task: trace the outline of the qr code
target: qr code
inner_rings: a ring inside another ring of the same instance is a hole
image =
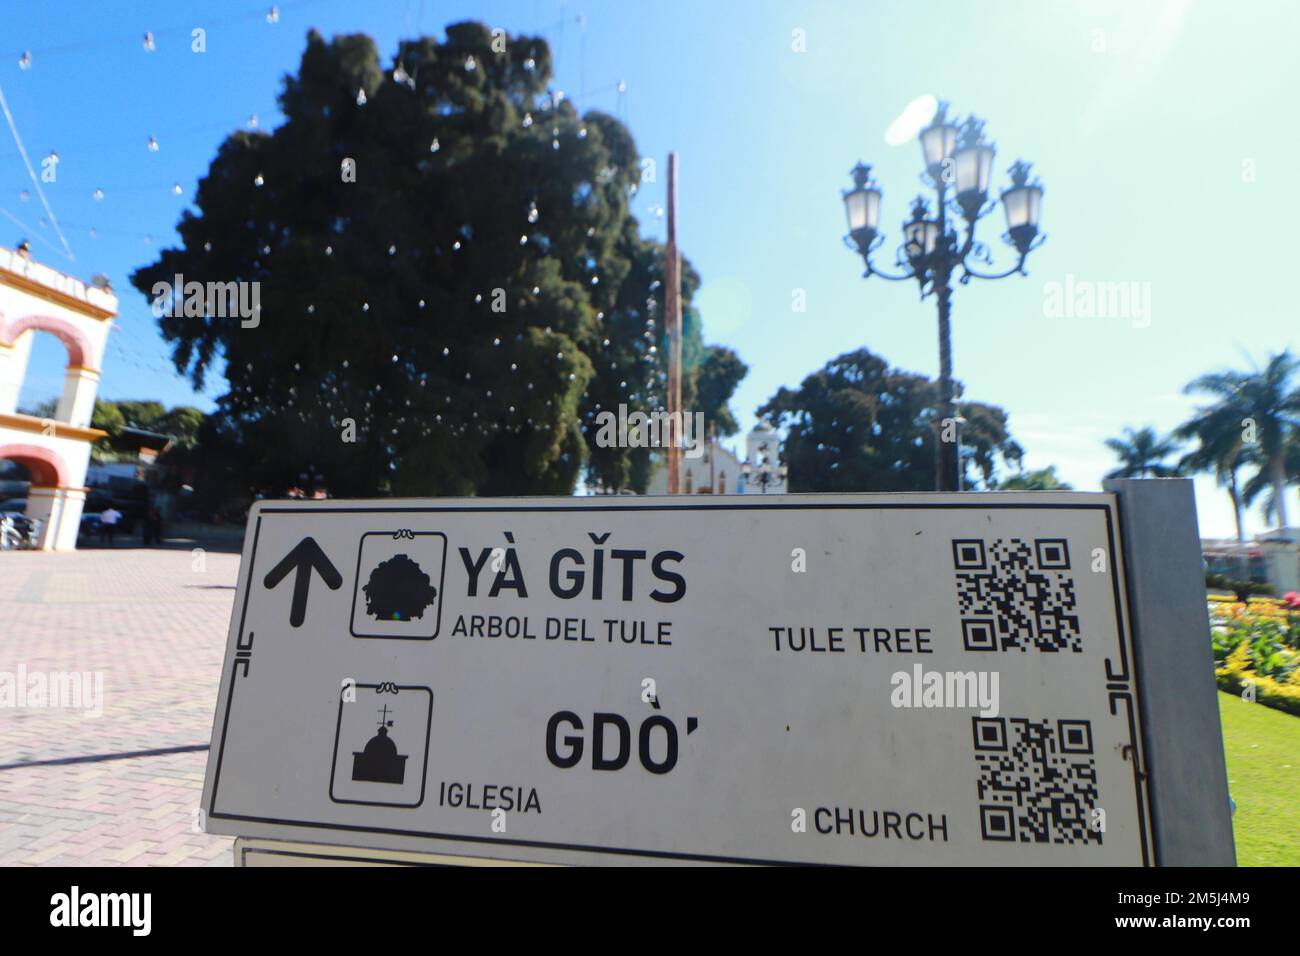
[[[970,651],[1027,650],[1032,643],[1039,651],[1056,652],[1067,649],[1077,653],[1082,651],[1074,579],[1067,573],[1071,566],[1066,539],[1033,539],[1031,544],[1017,538],[988,540],[959,538],[951,541],[964,648]]]
[[[1102,830],[1094,821],[1098,792],[1090,721],[1069,719],[1037,721],[1023,718],[973,718],[975,756],[979,767],[978,799],[983,840],[1030,843],[1102,843]]]

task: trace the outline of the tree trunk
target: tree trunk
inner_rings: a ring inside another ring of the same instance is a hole
[[[1241,504],[1237,484],[1237,476],[1236,471],[1234,468],[1230,474],[1229,493],[1232,501],[1237,535],[1238,544],[1244,544],[1244,534],[1242,522],[1242,517]]]
[[[1269,463],[1275,504],[1274,508],[1280,530],[1288,527],[1287,509],[1285,502],[1285,490],[1286,482],[1285,467],[1283,455],[1279,453],[1273,456]]]

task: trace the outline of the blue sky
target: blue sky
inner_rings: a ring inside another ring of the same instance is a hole
[[[932,93],[984,118],[998,147],[993,189],[1006,186],[1005,167],[1020,156],[1033,162],[1046,188],[1042,226],[1050,238],[1029,260],[1030,276],[959,287],[954,298],[954,361],[969,396],[1005,406],[1030,468],[1052,464],[1079,489],[1095,488],[1113,461],[1101,441],[1130,425],[1171,429],[1194,407],[1181,388],[1195,374],[1300,344],[1292,277],[1297,137],[1290,92],[1300,88],[1300,59],[1294,55],[1300,5],[1278,2],[796,2],[720,0],[454,2],[426,0],[287,0],[275,25],[265,22],[270,3],[137,3],[9,1],[0,55],[0,82],[33,162],[57,150],[59,181],[44,188],[77,259],[65,260],[6,129],[0,129],[0,242],[32,238],[36,257],[82,277],[105,272],[123,299],[105,368],[103,396],[210,405],[220,386],[197,398],[173,372],[145,301],[125,277],[175,238],[173,228],[222,137],[257,114],[263,127],[278,123],[275,99],[283,75],[296,69],[306,31],[369,33],[388,57],[399,39],[468,18],[549,39],[559,64],[556,85],[578,103],[625,117],[645,156],[681,155],[680,237],[705,283],[699,299],[708,339],[734,347],[752,368],[734,403],[747,428],[759,403],[840,353],[865,345],[900,367],[935,374],[937,360],[934,301],[918,302],[914,284],[862,281],[860,262],[841,244],[845,218],[838,193],[858,158],[871,163],[884,191],[885,252],[893,249],[920,171],[917,145],[886,146],[883,131],[913,98]],[[1047,289],[1071,275],[1078,281],[1140,283],[1150,290],[1151,319],[1048,317]],[[55,394],[62,379],[60,347],[42,335],[22,399],[32,402]],[[1233,529],[1228,499],[1205,478],[1197,486],[1202,533],[1228,536]],[[662,176],[634,204],[648,234],[661,233]],[[1001,209],[981,224],[981,235],[1003,257]],[[192,27],[207,29],[207,53],[190,52]],[[805,290],[807,311],[791,309],[795,289]],[[155,53],[143,50],[144,32],[155,33]]]

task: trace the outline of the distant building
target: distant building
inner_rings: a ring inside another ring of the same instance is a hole
[[[118,303],[110,288],[87,284],[32,260],[25,245],[14,251],[0,246],[0,457],[23,465],[30,477],[25,515],[40,522],[41,531],[36,543],[43,550],[74,550],[86,493],[86,477],[92,444],[106,434],[90,426],[108,336]],[[52,419],[44,419],[16,412],[35,333],[48,332],[62,341],[68,355],[63,392]]]
[[[1207,572],[1224,575],[1232,579],[1271,584],[1279,596],[1291,591],[1300,591],[1300,528],[1287,528],[1268,531],[1247,542],[1239,542],[1235,539],[1202,539],[1201,546]]]
[[[745,452],[743,458],[717,441],[716,436],[710,438],[699,457],[681,456],[680,489],[683,494],[781,494],[787,491],[788,483],[780,462],[780,443],[778,434],[764,421],[745,437]],[[647,495],[664,495],[668,494],[668,475],[665,458],[660,452],[658,461],[647,487]]]

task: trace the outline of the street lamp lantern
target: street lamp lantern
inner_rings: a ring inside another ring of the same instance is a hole
[[[918,133],[925,167],[936,196],[933,214],[924,196],[913,202],[910,219],[903,224],[903,241],[894,255],[899,274],[880,270],[872,261],[872,253],[884,242],[879,227],[882,190],[870,177],[870,167],[860,162],[852,171],[854,188],[842,192],[850,227],[844,242],[860,256],[865,264],[864,278],[876,275],[891,281],[917,280],[923,298],[934,295],[937,305],[940,347],[938,420],[956,420],[951,349],[951,298],[954,276],[964,286],[973,278],[993,280],[1024,274],[1027,255],[1045,240],[1039,229],[1043,187],[1030,179],[1030,164],[1018,160],[1009,170],[1012,185],[1000,195],[1009,227],[1002,239],[1016,250],[1016,261],[1003,271],[983,272],[979,265],[992,265],[994,259],[986,243],[976,239],[977,223],[995,207],[988,200],[996,147],[984,137],[984,121],[972,116],[959,123],[948,120],[948,104],[941,101],[931,122]],[[936,487],[943,492],[958,489],[957,453],[953,442],[941,442],[936,464]]]
[[[765,443],[760,446],[753,463],[747,458],[741,465],[741,470],[746,486],[756,486],[761,494],[767,494],[769,487],[785,489],[788,472],[787,467],[783,462],[774,467],[770,456],[766,453],[768,445]]]
[[[968,224],[978,218],[987,198],[995,149],[993,145],[985,142],[982,134],[984,122],[971,116],[963,125],[956,151],[953,157],[953,177],[957,201]]]
[[[1024,256],[1038,235],[1038,227],[1043,191],[1041,184],[1029,181],[1031,164],[1018,160],[1009,170],[1013,183],[1012,187],[1001,194],[1007,220],[1009,239]]]
[[[938,241],[940,227],[938,222],[929,218],[929,205],[923,196],[918,196],[914,201],[911,212],[912,217],[903,227],[905,243],[904,250],[908,261],[916,264],[933,253]]]
[[[926,169],[936,184],[942,183],[945,170],[945,162],[953,156],[958,134],[958,128],[956,124],[949,122],[946,115],[949,103],[940,102],[931,123],[920,131],[919,137]]]
[[[860,162],[851,171],[854,187],[842,192],[850,235],[863,254],[869,251],[872,242],[878,234],[881,192],[870,176],[870,167]]]

